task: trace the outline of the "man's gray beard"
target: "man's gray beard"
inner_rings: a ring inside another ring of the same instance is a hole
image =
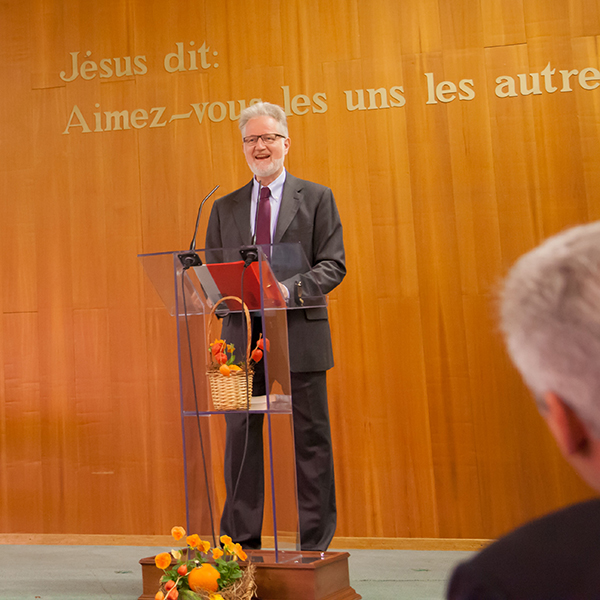
[[[275,159],[272,163],[270,167],[266,169],[260,169],[254,165],[251,165],[248,161],[248,165],[253,173],[257,177],[268,177],[274,174],[283,166],[284,162],[284,158],[279,159]]]

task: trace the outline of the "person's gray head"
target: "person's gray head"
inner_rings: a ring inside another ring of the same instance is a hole
[[[259,102],[248,107],[241,111],[239,121],[239,127],[243,137],[244,135],[245,127],[249,120],[258,117],[265,116],[272,117],[277,123],[279,128],[279,132],[287,137],[288,135],[288,131],[287,120],[285,112],[280,106],[266,102]]]
[[[552,237],[520,258],[513,267],[506,279],[501,297],[501,326],[511,358],[535,397],[542,412],[546,409],[543,399],[547,392],[555,392],[600,438],[600,221],[591,224],[575,227]]]

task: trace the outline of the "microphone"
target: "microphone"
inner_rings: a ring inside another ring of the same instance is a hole
[[[185,270],[189,269],[190,267],[203,265],[199,256],[195,251],[196,240],[202,208],[206,202],[220,186],[216,185],[210,193],[204,198],[200,204],[197,216],[193,238],[191,242],[189,251],[178,254],[178,257],[182,264]]]
[[[258,262],[258,248],[255,246],[251,246],[249,247],[241,248],[239,252],[241,256],[245,261],[244,268],[246,268],[253,262]]]

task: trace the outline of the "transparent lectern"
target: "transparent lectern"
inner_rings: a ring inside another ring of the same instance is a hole
[[[283,551],[300,550],[292,414],[286,311],[326,305],[326,300],[312,276],[310,266],[299,243],[139,255],[145,270],[170,314],[176,317],[185,480],[187,530],[216,543],[219,536],[219,523],[226,497],[223,473],[225,449],[225,415],[237,412],[264,415],[265,513],[263,524],[263,547],[273,547],[275,562],[285,561],[294,555]],[[226,330],[227,342],[235,347],[236,362],[245,361],[255,342],[257,328],[268,343],[263,345],[264,355],[255,368],[264,370],[264,395],[247,396],[242,407],[232,411],[217,407],[209,382],[211,342],[222,339]],[[242,311],[241,297],[249,312]],[[244,494],[244,489],[236,489],[235,494]],[[288,292],[282,294],[281,282]]]

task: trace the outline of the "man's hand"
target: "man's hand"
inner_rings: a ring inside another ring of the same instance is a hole
[[[287,304],[290,296],[290,293],[288,289],[285,285],[280,282],[278,282],[278,286],[283,297]]]

